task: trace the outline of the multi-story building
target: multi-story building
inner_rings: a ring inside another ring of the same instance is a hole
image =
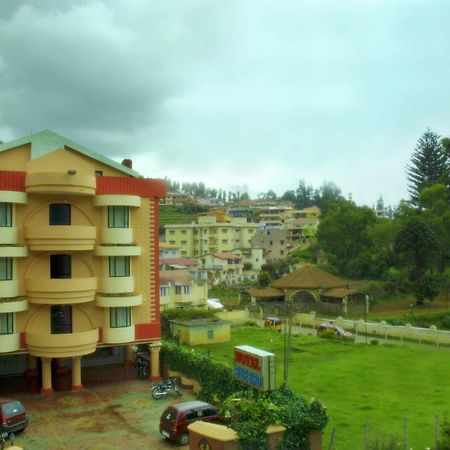
[[[151,376],[157,378],[159,374],[160,323],[159,312],[158,204],[166,189],[164,181],[141,178],[137,172],[52,132],[46,130],[0,145],[0,350],[1,368],[6,369],[13,363],[20,368],[17,358],[23,360],[24,370],[31,376],[41,371],[42,393],[53,392],[52,365],[72,369],[72,390],[82,389],[81,374],[85,356],[104,352],[105,348],[121,347],[129,357],[131,345],[149,344],[151,356]]]
[[[242,278],[242,258],[236,254],[228,252],[218,252],[213,254],[207,254],[198,259],[199,263],[198,270],[206,272],[208,281],[211,286],[223,282],[227,284],[237,284]]]
[[[261,229],[255,234],[252,240],[252,245],[263,249],[264,257],[268,260],[274,260],[286,257],[290,248],[288,237],[287,229],[269,228],[270,229]]]
[[[199,216],[196,222],[188,224],[169,224],[165,226],[165,241],[170,244],[175,245],[179,247],[181,256],[185,256],[197,258],[203,255],[221,252],[229,252],[234,249],[239,248],[251,248],[251,240],[256,231],[259,227],[259,224],[247,222],[246,218],[233,218],[229,217],[226,222],[219,221],[217,216],[212,215],[208,216]]]

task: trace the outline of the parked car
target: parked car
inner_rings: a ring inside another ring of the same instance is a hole
[[[271,328],[281,333],[282,331],[282,323],[280,318],[271,316],[272,317],[266,317],[264,320],[264,327],[267,328]]]
[[[220,422],[218,409],[212,405],[202,401],[190,401],[173,404],[167,407],[162,414],[160,420],[160,432],[164,437],[181,445],[187,445],[189,442],[189,433],[187,427],[195,421],[200,420],[217,423]]]
[[[207,299],[207,305],[209,309],[216,310],[220,310],[224,309],[224,305],[217,299]]]
[[[344,330],[344,329],[329,322],[324,322],[326,323],[323,323],[318,327],[317,332],[319,334],[324,331],[329,330],[335,331],[334,332],[338,338],[351,340],[355,339],[352,333],[348,331]]]
[[[25,407],[20,401],[12,399],[0,398],[0,433],[13,433],[24,430],[28,424],[28,413]]]

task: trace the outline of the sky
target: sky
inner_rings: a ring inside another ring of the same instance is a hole
[[[444,137],[450,134],[450,0],[42,0],[0,0],[0,140],[6,142],[47,128],[118,161],[133,159],[133,168],[148,178],[168,178],[181,182],[204,182],[208,187],[249,193],[253,198],[271,189],[281,196],[285,191],[297,189],[300,179],[317,189],[325,182],[333,182],[359,205],[373,206],[381,195],[385,204],[394,206],[407,197],[406,167],[418,140],[428,128]]]

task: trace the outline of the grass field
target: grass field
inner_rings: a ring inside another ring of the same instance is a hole
[[[404,418],[408,417],[408,448],[423,450],[434,445],[434,418],[437,414],[441,419],[446,411],[450,414],[450,348],[438,349],[430,346],[386,345],[374,346],[326,340],[310,336],[293,336],[289,372],[289,385],[297,394],[320,399],[326,406],[331,419],[324,433],[324,448],[328,448],[332,429],[336,427],[334,450],[352,450],[363,449],[366,423],[370,421],[370,436],[386,433],[403,438]],[[275,353],[277,361],[277,386],[283,382],[284,336],[273,331],[250,327],[232,328],[232,339],[230,343],[195,347],[200,351],[209,351],[213,357],[226,362],[233,367],[233,346],[247,344]]]

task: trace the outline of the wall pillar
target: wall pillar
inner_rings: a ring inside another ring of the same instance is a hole
[[[76,356],[72,358],[72,385],[71,390],[74,391],[80,391],[84,388],[81,382],[81,358],[80,356]]]
[[[129,344],[125,346],[125,352],[124,359],[125,365],[133,365],[136,353],[135,352],[133,348],[133,345]]]
[[[161,342],[156,342],[148,344],[151,356],[151,367],[150,380],[155,381],[155,380],[159,380],[161,378],[160,373],[160,366],[159,355],[161,346]]]
[[[46,395],[54,394],[53,393],[54,391],[52,385],[52,375],[51,366],[52,358],[41,357],[42,365],[42,383],[41,394]]]
[[[27,359],[27,368],[26,377],[29,378],[37,378],[38,373],[37,366],[37,361],[38,363],[37,357],[28,354]]]

